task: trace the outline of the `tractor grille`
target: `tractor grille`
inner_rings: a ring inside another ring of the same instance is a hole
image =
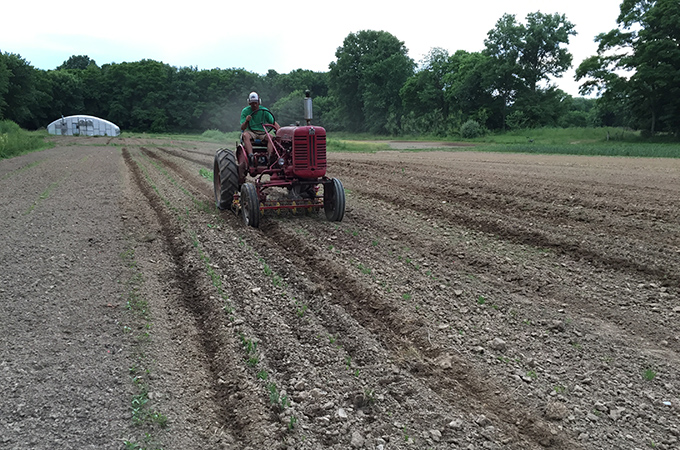
[[[326,136],[313,134],[294,135],[293,150],[293,155],[294,169],[298,170],[313,169],[311,170],[326,169]]]

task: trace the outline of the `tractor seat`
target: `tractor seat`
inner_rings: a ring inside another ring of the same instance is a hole
[[[256,138],[253,141],[253,147],[261,147],[266,148],[267,146],[267,140],[266,138],[262,139]],[[243,143],[243,135],[244,133],[242,131],[241,136],[241,143]]]

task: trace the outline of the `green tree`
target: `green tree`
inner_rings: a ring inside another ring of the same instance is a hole
[[[297,90],[292,92],[288,95],[280,99],[272,106],[271,110],[275,115],[277,122],[282,126],[293,124],[297,121],[304,125],[304,91],[300,90]]]
[[[335,53],[337,60],[330,63],[329,82],[329,90],[338,102],[339,113],[344,120],[346,128],[352,131],[368,131],[374,133],[386,133],[398,130],[402,108],[399,92],[406,81],[413,73],[414,65],[403,42],[388,32],[382,31],[363,30],[356,33],[350,33]]]
[[[557,127],[561,117],[567,113],[570,103],[569,96],[563,91],[552,86],[545,89],[538,89],[534,91],[528,90],[518,97],[516,102],[511,109],[512,114],[515,118],[515,124],[514,128],[532,128],[538,126]]]
[[[38,70],[35,74],[36,97],[37,101],[32,111],[33,128],[41,128],[62,116],[77,114],[87,114],[83,107],[83,97],[82,80],[70,70],[60,70],[44,71]]]
[[[559,77],[571,66],[572,56],[562,45],[569,44],[569,37],[575,34],[574,25],[562,14],[529,13],[526,18],[527,24],[518,23],[514,15],[504,14],[496,24],[495,28],[489,31],[485,44],[485,54],[492,59],[488,69],[493,81],[491,85],[494,96],[501,101],[503,123],[511,105],[525,96],[524,104],[528,106],[530,101],[538,101],[552,98],[549,92],[544,93],[548,95],[535,94],[538,90],[549,91],[552,86],[539,87],[540,82],[548,82],[553,77]],[[541,121],[537,122],[530,118],[534,114],[526,114],[521,110],[522,115],[528,118],[527,126],[542,125]]]
[[[478,52],[468,52],[460,50],[450,57],[449,64],[450,70],[445,77],[446,90],[445,97],[450,111],[460,111],[461,121],[474,120],[486,128],[502,128],[502,119],[501,115],[503,108],[500,103],[492,94],[494,81],[491,68],[492,60],[488,55]]]
[[[73,55],[66,61],[56,68],[56,70],[71,69],[76,69],[83,70],[87,68],[91,65],[96,66],[96,62],[85,55]]]
[[[137,62],[106,65],[102,67],[107,96],[101,99],[107,106],[104,111],[107,118],[123,128],[143,131],[164,132],[168,130],[168,116],[167,107],[171,74],[177,69],[166,64],[151,60],[144,60]]]
[[[109,105],[111,101],[111,97],[109,93],[110,89],[105,80],[104,71],[96,65],[88,65],[86,69],[70,71],[81,80],[81,85],[83,101],[83,106],[82,111],[86,114],[114,121],[112,118],[108,117]]]
[[[3,112],[4,118],[14,121],[23,128],[35,128],[34,117],[33,113],[38,105],[35,76],[37,70],[18,54],[6,53],[1,53],[0,57],[9,75],[6,79],[6,91],[4,95],[4,103]]]
[[[448,105],[445,96],[447,89],[445,78],[450,69],[449,64],[449,54],[445,49],[433,48],[425,57],[416,73],[408,78],[400,90],[400,96],[402,100],[403,110],[406,115],[402,122],[403,131],[409,134],[418,134],[422,133],[437,135],[448,135],[449,116]]]
[[[91,114],[84,109],[83,84],[83,80],[75,74],[68,71],[49,71],[45,73],[50,81],[51,93],[51,103],[50,108],[53,112],[52,115],[57,115],[53,120],[59,117],[59,115]]]
[[[558,125],[563,128],[572,127],[583,127],[602,126],[597,117],[597,100],[593,98],[566,96],[564,103],[567,111],[558,118]]]
[[[421,63],[420,67],[415,74],[408,78],[400,90],[400,94],[404,108],[409,111],[412,111],[418,114],[425,114],[438,109],[442,115],[448,115],[447,106],[444,97],[446,87],[444,78],[449,71],[449,54],[445,49],[439,48],[432,48]]]
[[[9,89],[9,82],[10,74],[9,70],[5,61],[5,57],[0,51],[0,120],[4,119],[4,112],[8,106],[5,99]]]
[[[579,90],[584,94],[596,91],[601,95],[601,101],[610,109],[626,110],[634,120],[632,124],[649,131],[652,135],[659,130],[680,133],[680,107],[677,100],[680,95],[680,3],[676,0],[624,0],[620,6],[620,14],[617,19],[618,28],[597,36],[598,48],[597,54],[583,61],[577,70],[576,80],[584,80]]]
[[[522,85],[519,75],[521,69],[519,65],[522,43],[522,39],[525,30],[523,25],[518,24],[514,15],[504,14],[497,22],[495,28],[489,31],[485,43],[484,54],[490,58],[489,71],[492,80],[491,89],[495,98],[499,99],[502,106],[501,111],[501,124],[504,129],[508,106],[514,103],[517,93]]]
[[[532,91],[536,91],[538,83],[542,81],[549,81],[551,77],[560,77],[572,65],[572,56],[562,45],[569,44],[569,37],[575,35],[574,25],[566,19],[566,15],[554,14],[545,14],[537,12],[528,14],[526,18],[527,22],[524,33],[522,52],[518,62],[522,69],[521,73],[525,86]]]
[[[324,97],[328,95],[328,72],[316,72],[309,70],[298,69],[292,71],[287,74],[280,74],[275,82],[281,93],[285,96],[297,90],[303,91],[310,90],[312,97]]]
[[[166,107],[168,122],[167,126],[169,130],[178,131],[202,131],[199,123],[199,119],[203,112],[203,106],[205,103],[201,101],[201,93],[196,80],[198,73],[198,69],[194,67],[183,67],[169,72],[168,100]]]
[[[201,114],[197,122],[201,129],[218,129],[222,131],[234,131],[239,129],[240,117],[241,110],[247,105],[248,92],[255,91],[262,94],[265,83],[260,75],[241,69],[214,69],[201,71],[196,74],[196,83],[198,87]],[[262,98],[265,106],[271,106],[270,99],[263,94]]]

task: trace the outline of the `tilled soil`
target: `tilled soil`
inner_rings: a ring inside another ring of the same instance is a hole
[[[329,174],[344,182],[348,207],[343,222],[328,222],[322,213],[266,213],[259,229],[245,228],[233,213],[214,210],[211,172],[216,144],[135,139],[57,138],[53,149],[0,162],[0,224],[3,228],[0,324],[0,447],[10,449],[96,448],[337,449],[381,449],[678,448],[680,435],[680,299],[680,160],[495,154],[472,152],[383,152],[375,154],[329,154]]]

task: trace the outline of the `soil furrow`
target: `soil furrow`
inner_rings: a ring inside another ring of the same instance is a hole
[[[213,166],[212,161],[208,159],[202,158],[201,159],[189,157],[186,153],[191,153],[203,155],[202,153],[197,152],[193,152],[185,150],[176,151],[167,149],[162,147],[157,147],[157,149],[165,153],[187,161],[192,162],[202,167],[212,170]]]
[[[615,270],[625,270],[631,273],[639,273],[657,278],[661,282],[680,286],[680,273],[677,272],[678,266],[664,261],[657,263],[655,259],[639,257],[632,259],[626,256],[618,256],[616,247],[593,246],[593,241],[602,241],[592,233],[590,238],[572,232],[566,232],[564,228],[551,229],[547,224],[527,223],[526,219],[512,219],[499,213],[486,211],[483,215],[474,212],[483,209],[485,205],[480,205],[470,210],[440,207],[434,201],[429,203],[418,200],[405,198],[403,194],[396,194],[385,191],[354,189],[358,193],[403,208],[408,208],[418,212],[430,214],[435,211],[436,216],[445,218],[452,225],[463,226],[494,235],[498,235],[513,242],[524,244],[539,248],[547,248],[569,255],[576,260],[585,259]],[[618,243],[628,249],[638,248],[640,243],[628,243],[622,238]],[[669,248],[666,252],[653,256],[666,256],[674,260],[673,249]]]
[[[187,254],[189,250],[181,243],[182,231],[165,209],[159,198],[147,184],[128,151],[124,148],[124,157],[129,170],[133,173],[135,182],[158,217],[165,247],[173,262],[173,287],[179,291],[177,298],[181,306],[188,312],[199,335],[205,358],[211,369],[213,379],[211,389],[214,396],[214,404],[219,406],[214,420],[228,429],[239,442],[249,442],[258,429],[256,424],[252,423],[248,415],[233,403],[233,399],[251,394],[242,392],[243,382],[241,372],[233,363],[233,357],[228,350],[234,347],[234,343],[222,331],[224,327],[224,316],[219,305],[211,298],[204,295],[202,287],[197,284],[202,277],[201,269]]]
[[[377,295],[368,287],[360,283],[352,276],[319,253],[295,234],[289,233],[272,223],[264,231],[273,243],[284,246],[294,258],[302,258],[297,264],[303,267],[317,267],[310,275],[310,279],[333,293],[329,300],[347,310],[358,322],[371,331],[393,356],[415,352],[409,359],[402,362],[405,369],[453,405],[465,404],[479,408],[481,413],[498,417],[505,425],[503,432],[514,437],[512,445],[522,448],[539,443],[546,446],[556,445],[560,448],[578,448],[566,435],[535,419],[538,414],[528,412],[517,427],[517,413],[508,406],[522,404],[519,399],[499,396],[500,387],[489,379],[489,375],[468,363],[465,359],[449,354],[451,365],[449,370],[441,370],[433,363],[441,355],[439,351],[425,351],[422,355],[417,349],[429,348],[424,322],[411,319]],[[350,345],[346,344],[352,353],[362,355]]]

